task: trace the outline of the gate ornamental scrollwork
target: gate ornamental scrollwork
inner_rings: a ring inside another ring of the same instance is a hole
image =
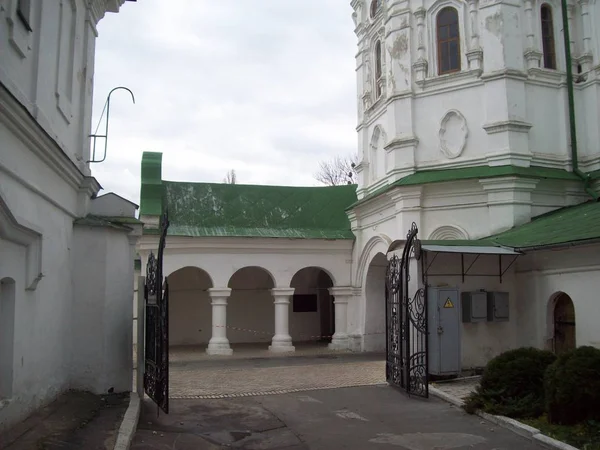
[[[428,333],[427,314],[426,283],[424,278],[416,277],[416,284],[420,285],[412,297],[410,293],[409,282],[411,281],[410,270],[411,259],[422,261],[422,253],[421,244],[417,236],[418,232],[417,225],[413,223],[407,235],[401,258],[396,255],[392,256],[389,261],[386,274],[385,294],[386,308],[386,378],[388,383],[404,390],[409,394],[428,398],[428,368],[427,339]]]

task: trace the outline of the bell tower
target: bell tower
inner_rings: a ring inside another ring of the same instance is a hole
[[[503,167],[507,171],[554,169],[569,172],[573,166],[572,159],[567,92],[567,63],[573,68],[580,165],[591,171],[600,169],[597,143],[600,139],[598,126],[587,126],[600,121],[598,105],[600,98],[599,37],[593,34],[590,24],[600,19],[600,4],[586,0],[565,0],[570,33],[571,62],[566,61],[564,46],[562,0],[353,0],[351,4],[358,45],[356,58],[359,160],[357,167],[359,199],[418,172],[477,168],[485,179],[487,168]],[[528,197],[536,188],[534,183],[518,182],[510,196]],[[488,196],[496,189],[496,184],[481,180],[472,187]],[[502,187],[503,192],[512,189],[508,184]],[[556,195],[564,198],[564,190]]]

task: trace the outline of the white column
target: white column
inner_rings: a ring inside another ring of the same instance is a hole
[[[295,351],[295,347],[292,344],[292,339],[289,333],[289,311],[290,297],[294,294],[295,288],[273,288],[271,291],[274,299],[275,315],[275,333],[272,339],[272,343],[269,347],[269,351],[274,352],[291,352]]]
[[[209,342],[206,352],[210,355],[230,355],[233,353],[226,335],[226,313],[227,301],[231,293],[231,288],[210,288],[208,291],[211,299],[212,311],[212,336]]]
[[[329,289],[330,294],[334,297],[334,305],[335,327],[334,334],[332,338],[332,342],[329,344],[329,348],[334,350],[343,349],[347,349],[349,345],[349,339],[347,331],[348,327],[348,303],[353,294],[353,287],[333,287]]]

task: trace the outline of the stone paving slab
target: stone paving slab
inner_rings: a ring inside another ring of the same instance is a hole
[[[344,359],[339,362],[325,364],[283,365],[272,367],[216,367],[172,370],[170,376],[170,398],[218,398],[275,394],[313,390],[355,386],[385,384],[385,360],[368,361]]]
[[[480,377],[467,378],[449,381],[430,383],[435,387],[443,392],[459,399],[463,400],[475,391],[480,381]]]

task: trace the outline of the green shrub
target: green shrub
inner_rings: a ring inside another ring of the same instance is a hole
[[[586,420],[600,420],[600,350],[589,346],[583,346],[563,354],[548,368],[544,382],[548,420],[552,423],[566,425],[579,423]]]
[[[522,417],[536,417],[544,413],[544,374],[547,367],[555,361],[556,357],[550,352],[529,347],[507,351],[492,359],[487,365],[482,376],[480,384],[476,391],[466,399],[464,409],[470,413],[474,413],[477,408],[489,413],[517,418]]]

